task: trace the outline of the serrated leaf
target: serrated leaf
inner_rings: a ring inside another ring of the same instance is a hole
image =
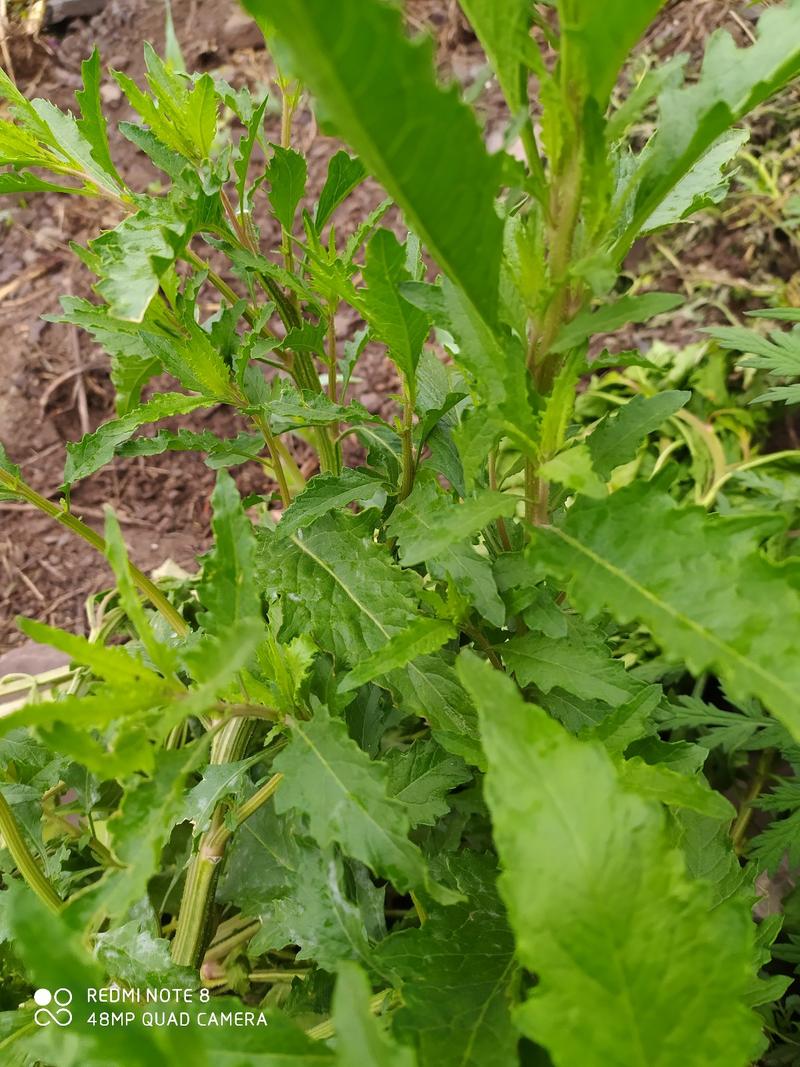
[[[169,941],[156,936],[135,919],[111,930],[100,932],[95,939],[95,954],[111,978],[136,987],[148,987],[193,988],[196,982],[196,976],[190,968],[178,967],[171,961]]]
[[[800,618],[800,579],[793,563],[775,565],[758,550],[758,537],[776,525],[762,517],[713,517],[696,507],[682,507],[650,485],[637,484],[611,495],[604,503],[581,500],[570,511],[562,528],[553,526],[536,533],[536,557],[543,567],[565,582],[571,602],[589,618],[607,610],[622,624],[637,619],[646,625],[669,658],[683,662],[695,675],[710,667],[718,671],[735,699],[753,695],[761,699],[796,738],[800,736],[800,681],[794,649],[799,638],[793,621]]]
[[[169,337],[147,332],[143,333],[143,340],[152,357],[187,388],[228,403],[234,399],[231,382],[231,373],[221,352],[213,345],[208,336],[199,326],[188,325],[188,337]]]
[[[120,181],[118,177],[112,177],[101,163],[95,161],[96,145],[86,137],[78,122],[71,113],[61,111],[48,100],[36,99],[30,102],[38,116],[49,129],[52,136],[52,143],[56,145],[59,153],[68,160],[71,167],[101,189],[118,197],[120,193]]]
[[[381,648],[396,634],[405,630],[418,616],[418,578],[395,564],[386,546],[378,544],[362,533],[356,517],[341,513],[326,516],[287,539],[274,536],[266,540],[259,561],[259,567],[267,593],[280,597],[284,607],[283,637],[309,633],[321,647],[331,652],[344,664],[355,664],[363,657]]]
[[[349,692],[392,671],[405,666],[413,660],[436,651],[457,635],[451,623],[446,621],[422,616],[411,623],[408,628],[395,635],[384,645],[370,655],[359,661],[357,665],[350,670],[339,686],[339,692]]]
[[[386,761],[388,772],[388,793],[404,804],[412,828],[421,825],[431,826],[450,809],[445,796],[453,789],[469,781],[473,775],[459,757],[449,754],[432,740],[418,740],[404,752],[395,749],[389,752]]]
[[[494,885],[496,874],[489,856],[463,853],[448,860],[447,869],[468,901],[451,907],[432,909],[423,927],[394,933],[378,948],[378,961],[401,978],[403,1005],[393,1018],[393,1029],[398,1038],[417,1048],[420,1067],[438,1067],[450,1063],[465,1067],[516,1067],[518,1034],[511,1020],[511,1006],[517,972],[513,936]]]
[[[738,48],[727,31],[719,30],[712,35],[707,46],[700,79],[681,88],[666,89],[659,98],[660,121],[656,133],[644,153],[638,177],[633,215],[618,248],[626,249],[645,223],[681,180],[732,125],[784,85],[800,71],[800,2],[791,0],[786,4],[770,8],[759,18],[757,39],[750,47]]]
[[[413,389],[416,367],[431,324],[426,314],[403,298],[399,289],[401,283],[412,278],[406,267],[406,250],[391,231],[379,228],[368,244],[363,275],[367,287],[359,292],[359,308],[363,318],[367,321],[375,338],[386,344],[390,357],[398,367],[409,389]]]
[[[266,171],[270,186],[268,196],[274,213],[284,230],[291,233],[298,205],[304,194],[307,177],[307,168],[305,158],[293,149],[272,144],[273,154]]]
[[[688,403],[692,394],[687,391],[668,390],[651,397],[635,396],[621,407],[601,420],[590,435],[587,442],[594,468],[602,477],[608,479],[614,468],[627,462],[634,458],[641,443],[648,434],[660,428],[663,423]]]
[[[500,162],[486,153],[475,119],[460,101],[456,89],[441,90],[434,79],[431,43],[409,42],[398,10],[376,0],[343,0],[334,7],[325,0],[301,0],[290,9],[277,0],[246,0],[244,7],[265,25],[270,24],[290,53],[293,66],[317,98],[339,132],[403,210],[413,229],[423,238],[435,259],[491,324],[496,316],[503,228],[492,203],[500,182]]]
[[[199,408],[211,406],[216,402],[210,398],[173,393],[164,393],[155,395],[143,405],[127,412],[123,417],[105,422],[95,432],[86,434],[77,442],[68,442],[66,446],[67,456],[64,472],[64,484],[69,486],[90,475],[108,464],[122,444],[130,439],[139,427],[176,415],[185,414]]]
[[[601,638],[588,627],[570,619],[568,634],[562,638],[553,638],[541,633],[530,632],[513,638],[501,646],[501,654],[512,670],[519,684],[524,687],[533,684],[545,694],[558,687],[581,698],[602,702],[612,707],[619,707],[646,686],[629,674],[621,660],[612,658],[610,651]]]
[[[728,193],[729,180],[724,170],[740,149],[749,139],[749,130],[732,130],[722,136],[674,187],[642,226],[642,233],[650,233],[667,226],[671,226],[688,218],[702,208],[721,202]]]
[[[347,152],[340,150],[330,159],[325,183],[320,194],[314,218],[314,224],[317,234],[321,232],[326,223],[337,208],[364,178],[366,173],[363,163],[356,157],[351,157]]]
[[[246,786],[245,774],[248,769],[262,754],[258,753],[254,757],[222,764],[210,764],[204,769],[201,780],[186,793],[182,811],[177,821],[188,821],[192,823],[195,835],[203,833],[208,829],[215,809],[220,802],[231,797],[241,797]]]
[[[274,771],[284,773],[285,779],[275,797],[275,807],[278,814],[295,808],[307,816],[311,835],[324,848],[336,843],[350,856],[363,862],[378,874],[391,880],[401,891],[428,886],[429,890],[448,901],[452,895],[430,883],[422,853],[408,839],[410,824],[402,804],[387,794],[385,767],[369,758],[348,735],[345,722],[332,718],[320,708],[311,721],[292,720],[290,744],[273,762]],[[316,784],[310,792],[305,784],[310,779]]]
[[[525,1034],[547,1049],[556,1067],[608,1067],[609,1063],[635,1067],[747,1067],[760,1045],[760,1022],[743,1003],[754,968],[754,936],[747,902],[727,902],[712,909],[710,888],[688,877],[681,854],[673,847],[663,808],[625,789],[610,757],[599,744],[577,740],[536,706],[524,703],[511,682],[473,656],[463,656],[458,667],[478,706],[489,764],[486,786],[503,873],[498,884],[516,935],[519,961],[538,975],[538,985],[514,1017]],[[581,1026],[570,1023],[579,1004]],[[695,976],[706,976],[700,987]]]
[[[199,191],[190,201],[182,189],[174,187],[165,197],[149,198],[138,211],[124,219],[115,229],[105,232],[90,242],[90,248],[99,258],[97,291],[107,300],[112,314],[120,319],[132,322],[142,322],[148,307],[158,290],[161,278],[182,252],[206,213],[218,210],[217,205]]]
[[[306,527],[330,512],[345,509],[348,504],[357,502],[363,505],[386,497],[382,481],[365,469],[344,468],[339,475],[327,473],[318,475],[311,479],[283,514],[277,530],[279,536],[289,536]]]
[[[553,345],[551,352],[565,352],[578,346],[594,335],[611,332],[629,323],[638,323],[645,322],[657,315],[665,313],[685,303],[683,296],[674,294],[654,292],[635,296],[624,296],[595,310],[584,310],[563,327]]]
[[[98,50],[95,46],[90,57],[82,62],[81,69],[83,88],[75,93],[81,112],[81,118],[77,120],[77,126],[81,134],[90,145],[92,157],[97,165],[110,176],[117,185],[122,186],[122,182],[110,154],[106,122],[102,109],[99,87],[100,83],[100,59]]]
[[[115,454],[120,457],[155,456],[170,451],[197,451],[206,453],[205,463],[212,470],[236,466],[257,458],[264,447],[263,435],[243,432],[232,438],[220,438],[210,431],[195,432],[183,428],[177,431],[162,430],[151,436],[144,436],[132,439],[116,447]]]
[[[261,620],[261,611],[259,592],[253,580],[256,550],[256,541],[251,522],[246,515],[235,483],[228,473],[222,469],[218,474],[211,500],[214,543],[212,550],[204,557],[202,575],[198,588],[198,598],[204,610],[202,621],[205,630],[222,637],[240,621]]]
[[[458,503],[439,489],[432,478],[419,478],[410,496],[398,503],[387,525],[388,532],[397,540],[404,566],[414,566],[428,559],[440,556],[451,546],[472,537],[500,517],[510,517],[515,513],[517,502],[513,496],[489,490],[482,491]]]

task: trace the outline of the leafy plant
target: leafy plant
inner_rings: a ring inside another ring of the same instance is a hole
[[[455,88],[437,84],[429,41],[409,39],[399,9],[383,0],[246,0],[279,61],[280,143],[265,134],[268,101],[146,50],[147,87],[113,73],[139,120],[119,127],[160,172],[158,191],[134,192],[114,165],[99,95],[100,57],[85,61],[76,118],[0,79],[11,117],[0,122],[0,191],[17,196],[47,190],[113,202],[121,221],[76,251],[95,279],[96,302],[66,296],[60,320],[85,328],[110,355],[117,416],[68,447],[59,504],[41,498],[0,450],[0,493],[40,508],[107,556],[116,589],[97,603],[86,639],[23,619],[25,634],[68,653],[73,666],[46,700],[35,687],[0,717],[4,969],[17,1000],[1,1018],[3,1047],[21,1063],[169,1064],[190,1052],[198,1063],[428,1065],[536,1063],[675,1067],[750,1064],[767,1050],[766,1032],[792,1033],[789,982],[769,962],[779,923],[752,921],[755,874],[796,855],[800,578],[791,527],[797,518],[795,452],[753,455],[767,437],[753,382],[734,383],[720,348],[597,355],[595,339],[673,310],[681,298],[620,284],[621,265],[635,241],[722,199],[746,114],[800,73],[800,2],[768,7],[749,48],[715,33],[697,80],[646,78],[617,106],[611,95],[631,50],[664,2],[463,0],[508,105],[507,150],[488,154],[477,118]],[[157,585],[130,562],[112,511],[102,537],[71,511],[70,488],[118,457],[194,450],[218,473],[212,500],[214,542],[194,577]],[[316,201],[291,129],[303,85],[341,141]],[[181,1027],[151,1025],[140,1003],[118,1024],[98,1025],[89,991],[158,989],[188,1005]],[[394,419],[373,415],[352,397],[359,359],[367,343],[382,344],[400,382]],[[752,353],[771,374],[794,377],[792,335],[764,341],[716,329],[718,343]],[[153,427],[167,417],[226,404],[242,421],[236,437]],[[69,1041],[36,1020],[32,987],[68,988],[75,998]],[[346,232],[335,214],[370,173],[391,197]],[[263,469],[263,493],[242,500],[230,471],[246,463]],[[626,133],[657,95],[658,130],[641,148]],[[757,804],[790,815],[772,824],[744,857]],[[758,767],[737,812],[724,794],[755,758]],[[208,1026],[203,1013],[253,1011],[250,1023]],[[348,306],[362,323],[354,337],[338,337],[337,314]],[[296,445],[314,448],[319,472],[305,480]],[[791,923],[775,957],[791,958]],[[781,788],[758,801],[778,770]]]

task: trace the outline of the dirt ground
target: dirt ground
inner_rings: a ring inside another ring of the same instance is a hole
[[[0,204],[0,438],[38,492],[55,497],[60,481],[65,445],[113,414],[113,397],[105,357],[88,336],[69,326],[42,321],[58,311],[61,294],[90,295],[89,279],[69,248],[70,240],[82,244],[119,220],[113,209],[87,200],[50,194]],[[630,267],[653,272],[654,285],[687,293],[688,308],[667,324],[662,337],[677,345],[698,339],[697,328],[722,317],[721,305],[742,307],[783,286],[791,297],[800,266],[797,241],[784,223],[798,175],[780,170],[767,194],[754,195],[746,173],[724,215],[712,214],[675,235],[636,249]],[[170,559],[191,570],[208,540],[208,498],[214,477],[197,455],[169,453],[152,459],[122,460],[76,488],[72,506],[90,525],[100,526],[105,501],[117,510],[133,559],[147,571]],[[23,641],[12,620],[16,614],[31,615],[55,625],[85,632],[84,603],[88,595],[109,583],[108,571],[93,551],[44,516],[21,505],[0,502],[0,654]],[[62,107],[74,106],[74,90],[80,87],[80,64],[96,43],[104,63],[138,78],[143,72],[142,41],[163,47],[163,6],[156,0],[108,0],[102,12],[90,19],[78,18],[45,31],[38,40],[17,36],[8,41],[15,77],[24,92],[48,98]],[[176,32],[190,69],[219,71],[231,84],[262,87],[269,82],[270,65],[257,34],[232,0],[172,0]],[[677,51],[688,51],[696,61],[709,30],[724,25],[742,43],[752,33],[754,10],[750,5],[719,0],[673,0],[642,46],[655,62]],[[408,14],[411,26],[431,28],[438,38],[440,66],[468,85],[480,73],[484,59],[451,0],[410,0]],[[796,92],[769,108],[760,116],[753,142],[755,155],[777,143],[786,158],[796,155],[798,135],[790,129],[800,110]],[[112,155],[133,186],[143,189],[153,174],[131,144],[113,130],[113,123],[131,116],[119,89],[108,79],[101,90],[112,122]],[[396,384],[387,363],[374,351],[362,366],[356,394],[371,410],[385,410]],[[297,122],[296,143],[310,152],[311,189],[320,187],[334,142],[318,136],[307,113]],[[231,414],[221,410],[175,422],[230,435],[240,428]],[[500,122],[499,97],[491,91],[481,99],[489,141]],[[356,213],[379,198],[379,190],[368,184],[353,207]],[[259,473],[247,471],[237,476],[244,490],[259,489]],[[343,317],[336,330],[343,340],[354,324]],[[650,344],[653,334],[629,339]]]

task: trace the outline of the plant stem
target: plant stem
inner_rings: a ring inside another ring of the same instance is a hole
[[[733,848],[737,855],[741,854],[744,848],[745,835],[752,816],[754,802],[762,792],[771,774],[772,765],[777,752],[773,749],[765,749],[760,756],[755,775],[745,796],[740,806],[739,812],[731,831],[731,837]]]
[[[0,833],[20,873],[27,884],[43,903],[57,913],[60,909],[62,903],[55,890],[37,863],[24,839],[11,809],[4,796],[0,792]]]
[[[253,415],[253,421],[264,438],[267,451],[278,484],[282,502],[284,508],[288,507],[292,499],[281,457],[276,440],[269,425],[268,419],[261,415]]]
[[[173,960],[177,965],[197,967],[204,956],[216,885],[225,849],[232,832],[225,824],[225,806],[219,803],[214,811],[209,829],[201,835],[199,846],[190,863],[181,901],[175,934],[171,950]],[[233,762],[242,758],[252,734],[253,722],[247,719],[234,719],[223,727],[213,742],[209,763],[217,765]],[[277,773],[239,808],[234,817],[237,827],[274,793],[283,776]]]
[[[25,482],[11,473],[0,468],[0,483],[9,491],[25,500],[82,538],[100,553],[105,555],[106,547],[104,539],[95,531],[69,512],[59,507],[41,495]],[[182,637],[189,633],[189,627],[177,611],[153,582],[133,564],[129,564],[132,580],[141,592],[168,622],[176,633]]]

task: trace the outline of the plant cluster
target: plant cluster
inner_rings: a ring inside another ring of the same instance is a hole
[[[724,328],[686,351],[607,352],[594,340],[677,308],[680,296],[623,286],[622,264],[635,241],[723,200],[748,113],[800,74],[800,1],[768,7],[748,48],[717,32],[696,78],[680,59],[650,71],[622,95],[618,75],[664,0],[460,0],[508,103],[507,149],[489,154],[475,114],[456,88],[437,84],[429,42],[409,38],[398,7],[383,0],[244,0],[274,50],[281,121],[277,144],[264,133],[271,101],[210,75],[187,75],[173,39],[165,61],[146,47],[146,86],[112,72],[139,120],[119,125],[160,175],[147,192],[132,190],[113,162],[100,96],[100,56],[85,60],[75,116],[0,80],[11,117],[0,121],[0,192],[17,197],[45,191],[112,201],[122,221],[75,252],[95,278],[93,301],[65,296],[60,320],[84,328],[110,356],[117,416],[68,447],[59,503],[40,497],[0,447],[0,497],[32,503],[106,555],[116,586],[92,600],[87,638],[21,619],[23,632],[70,655],[72,667],[44,685],[14,682],[0,718],[0,955],[4,976],[0,1042],[7,1064],[213,1064],[366,1067],[576,1067],[729,1067],[796,1062],[800,1017],[789,989],[800,954],[800,909],[754,921],[755,875],[799,862],[800,578],[796,451],[767,452],[770,404],[800,400],[800,334]],[[218,474],[212,501],[214,542],[194,576],[153,581],[132,565],[111,509],[101,537],[70,509],[70,489],[117,458],[197,450]],[[323,122],[349,147],[333,154],[319,198],[308,195],[308,163],[292,142],[293,117],[307,89]],[[103,1025],[87,990],[186,992],[185,1023],[151,1026],[141,1004]],[[382,344],[401,381],[394,420],[375,416],[351,396],[366,344]],[[154,424],[222,404],[241,417],[236,437]],[[337,211],[370,175],[389,196],[350,233],[337,226]],[[70,1029],[37,1024],[35,987],[73,992]],[[263,470],[263,492],[242,499],[230,471],[249,463]],[[655,134],[641,147],[628,132],[656,109]],[[353,337],[337,336],[337,316],[346,306],[361,322]],[[319,472],[305,480],[296,445],[314,448]],[[774,320],[799,321],[797,310],[766,309]],[[732,376],[728,349],[746,356]],[[234,1024],[245,1009],[264,1023]]]

